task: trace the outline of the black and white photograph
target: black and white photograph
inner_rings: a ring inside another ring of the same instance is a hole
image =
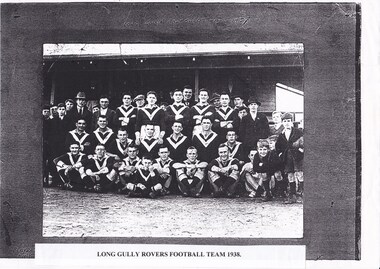
[[[11,2],[1,2],[0,189],[0,265],[36,268],[43,266],[127,266],[131,268],[176,268],[185,266],[197,268],[378,268],[379,248],[378,179],[379,142],[378,135],[379,95],[378,18],[376,1],[339,2],[198,2],[136,2],[132,1],[74,2]]]
[[[61,236],[174,237],[296,238],[303,236],[303,170],[304,138],[303,105],[304,101],[303,80],[304,49],[301,43],[194,44],[44,44],[44,104],[42,108],[44,143],[44,192],[43,235],[48,237]]]

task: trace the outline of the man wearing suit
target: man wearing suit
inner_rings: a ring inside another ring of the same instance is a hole
[[[86,132],[90,132],[91,131],[91,127],[92,113],[87,109],[86,104],[86,96],[84,92],[78,92],[78,93],[75,98],[76,100],[76,108],[72,108],[69,114],[68,115],[70,119],[70,130],[72,130],[76,128],[76,123],[77,123],[79,119],[84,119],[86,122]]]
[[[92,127],[94,131],[97,127],[97,125],[98,119],[100,115],[105,116],[107,120],[109,125],[108,127],[112,129],[116,129],[114,127],[114,120],[116,116],[116,112],[113,110],[108,108],[109,102],[109,100],[107,96],[101,96],[99,100],[100,107],[99,111],[98,111],[93,114],[92,121]]]
[[[251,149],[256,150],[257,146],[258,139],[266,139],[269,135],[269,124],[266,116],[262,113],[258,112],[258,107],[262,104],[255,98],[251,96],[248,100],[248,104],[249,112],[247,116],[243,117],[241,123],[240,122],[239,135],[240,139],[243,143],[243,147],[245,151],[244,156],[246,159]],[[244,160],[248,162],[248,159]]]

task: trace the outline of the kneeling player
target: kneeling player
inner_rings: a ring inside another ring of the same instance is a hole
[[[84,164],[86,174],[91,177],[91,178],[95,184],[94,189],[97,192],[106,192],[114,189],[116,186],[115,182],[117,177],[116,171],[113,169],[114,159],[106,154],[105,146],[102,144],[98,144],[95,149],[95,155]]]
[[[247,157],[251,160],[242,167],[240,178],[244,181],[246,190],[249,194],[248,196],[252,198],[262,197],[260,196],[263,194],[264,190],[262,187],[262,181],[259,176],[257,172],[254,171],[253,166],[254,157],[258,154],[257,151],[252,149]]]
[[[203,188],[205,177],[205,169],[207,166],[207,162],[200,162],[197,158],[198,156],[196,147],[189,147],[186,154],[187,158],[184,162],[179,163],[175,163],[172,167],[176,169],[178,186],[184,197],[188,197],[186,196],[200,197],[200,194]]]
[[[63,155],[59,157],[54,160],[59,175],[63,182],[63,187],[67,189],[81,189],[85,187],[91,188],[93,185],[91,180],[86,174],[82,165],[83,161],[87,160],[86,154],[80,153],[80,146],[78,142],[72,142],[69,147],[70,152]]]
[[[128,146],[127,151],[127,157],[123,159],[118,168],[118,170],[120,177],[121,185],[121,189],[118,191],[121,193],[125,193],[129,194],[129,192],[134,189],[133,188],[134,174],[136,173],[137,167],[141,163],[141,159],[137,156],[139,151],[138,152],[138,148],[134,142],[133,142]]]
[[[221,144],[218,149],[219,157],[213,160],[210,164],[210,169],[208,173],[209,179],[210,184],[213,190],[212,197],[218,197],[226,195],[228,197],[237,197],[236,192],[236,188],[239,182],[239,160],[229,157],[229,147],[225,144]]]
[[[147,197],[154,198],[161,192],[162,186],[159,181],[159,176],[157,170],[155,170],[153,165],[152,158],[148,155],[143,156],[141,161],[141,165],[137,167],[136,172],[134,175],[134,184],[128,186],[128,189],[131,189],[131,195],[139,194],[143,197]]]

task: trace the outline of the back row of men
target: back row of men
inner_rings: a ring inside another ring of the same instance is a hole
[[[45,106],[44,136],[45,140],[45,157],[50,165],[46,173],[54,174],[56,170],[51,160],[68,152],[72,143],[78,143],[79,149],[83,154],[93,155],[98,145],[103,145],[107,156],[112,156],[116,160],[123,160],[127,158],[131,143],[139,153],[139,157],[158,158],[159,148],[165,145],[173,162],[183,162],[186,158],[188,149],[192,146],[196,149],[198,159],[202,162],[210,163],[218,157],[219,152],[218,148],[223,142],[227,146],[229,158],[237,159],[240,165],[250,160],[249,156],[252,150],[255,152],[260,139],[266,139],[271,135],[275,135],[276,140],[278,135],[286,134],[280,112],[274,112],[272,117],[275,124],[270,129],[267,117],[257,110],[261,104],[256,98],[249,97],[246,108],[240,96],[235,96],[235,108],[230,107],[230,97],[228,93],[223,93],[217,98],[220,102],[220,106],[216,107],[209,104],[209,92],[205,89],[199,89],[199,102],[190,107],[184,103],[184,91],[175,89],[172,94],[173,104],[166,107],[156,106],[157,95],[153,90],[147,93],[145,106],[140,105],[145,97],[140,95],[133,99],[137,107],[132,106],[132,95],[125,93],[122,98],[123,104],[114,111],[108,108],[109,100],[104,96],[99,99],[100,109],[92,114],[86,107],[86,95],[80,91],[75,98],[77,106],[67,110],[67,103],[58,105],[56,117],[48,117],[48,110]],[[295,136],[292,124],[290,124],[289,133],[284,137],[288,145],[282,146],[283,150],[289,150],[289,146],[302,136],[298,130]]]

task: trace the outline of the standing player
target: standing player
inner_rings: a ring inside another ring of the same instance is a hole
[[[165,135],[165,112],[160,108],[156,105],[157,99],[157,95],[155,91],[151,91],[147,93],[147,105],[144,107],[139,109],[137,113],[137,117],[135,129],[136,140],[136,144],[139,145],[141,140],[145,139],[146,131],[145,129],[147,124],[153,125],[155,135],[155,139],[159,139],[160,143],[163,144],[163,139]]]
[[[193,136],[201,132],[201,121],[204,116],[206,116],[210,117],[212,123],[213,121],[215,112],[216,112],[214,107],[208,104],[209,94],[207,90],[207,89],[203,88],[199,90],[199,102],[190,109],[190,115],[191,125],[193,129]]]
[[[189,126],[190,120],[189,122],[190,116],[190,108],[183,104],[183,94],[181,90],[177,89],[175,89],[173,93],[173,100],[174,100],[173,104],[168,106],[166,110],[166,126],[167,128],[166,133],[167,135],[171,133],[171,130],[168,129],[172,127],[172,126],[175,121],[181,121],[183,124],[183,126]],[[189,130],[185,131],[186,135],[190,131],[190,128],[187,128]]]
[[[116,116],[114,119],[114,125],[119,128],[124,127],[129,135],[131,139],[135,139],[135,128],[137,113],[137,108],[133,107],[132,104],[132,96],[128,93],[124,93],[122,99],[123,104],[121,106],[116,109]]]
[[[229,150],[226,144],[221,144],[218,149],[219,157],[213,160],[210,164],[210,169],[208,173],[209,182],[212,188],[212,196],[215,197],[226,196],[230,198],[237,197],[236,193],[236,189],[239,182],[239,162],[237,159],[229,157]]]
[[[187,158],[184,162],[178,162],[173,165],[173,168],[176,169],[176,177],[178,184],[180,190],[185,197],[192,196],[197,198],[201,196],[201,192],[203,188],[204,184],[205,176],[205,170],[207,166],[207,162],[202,162],[197,159],[198,155],[197,154],[197,149],[194,147],[189,147],[186,154]]]
[[[227,130],[234,128],[233,123],[238,114],[236,110],[233,109],[229,106],[230,100],[229,94],[224,92],[220,96],[220,103],[221,105],[215,114],[215,120],[213,126],[213,130],[221,137],[225,137],[227,133]]]

